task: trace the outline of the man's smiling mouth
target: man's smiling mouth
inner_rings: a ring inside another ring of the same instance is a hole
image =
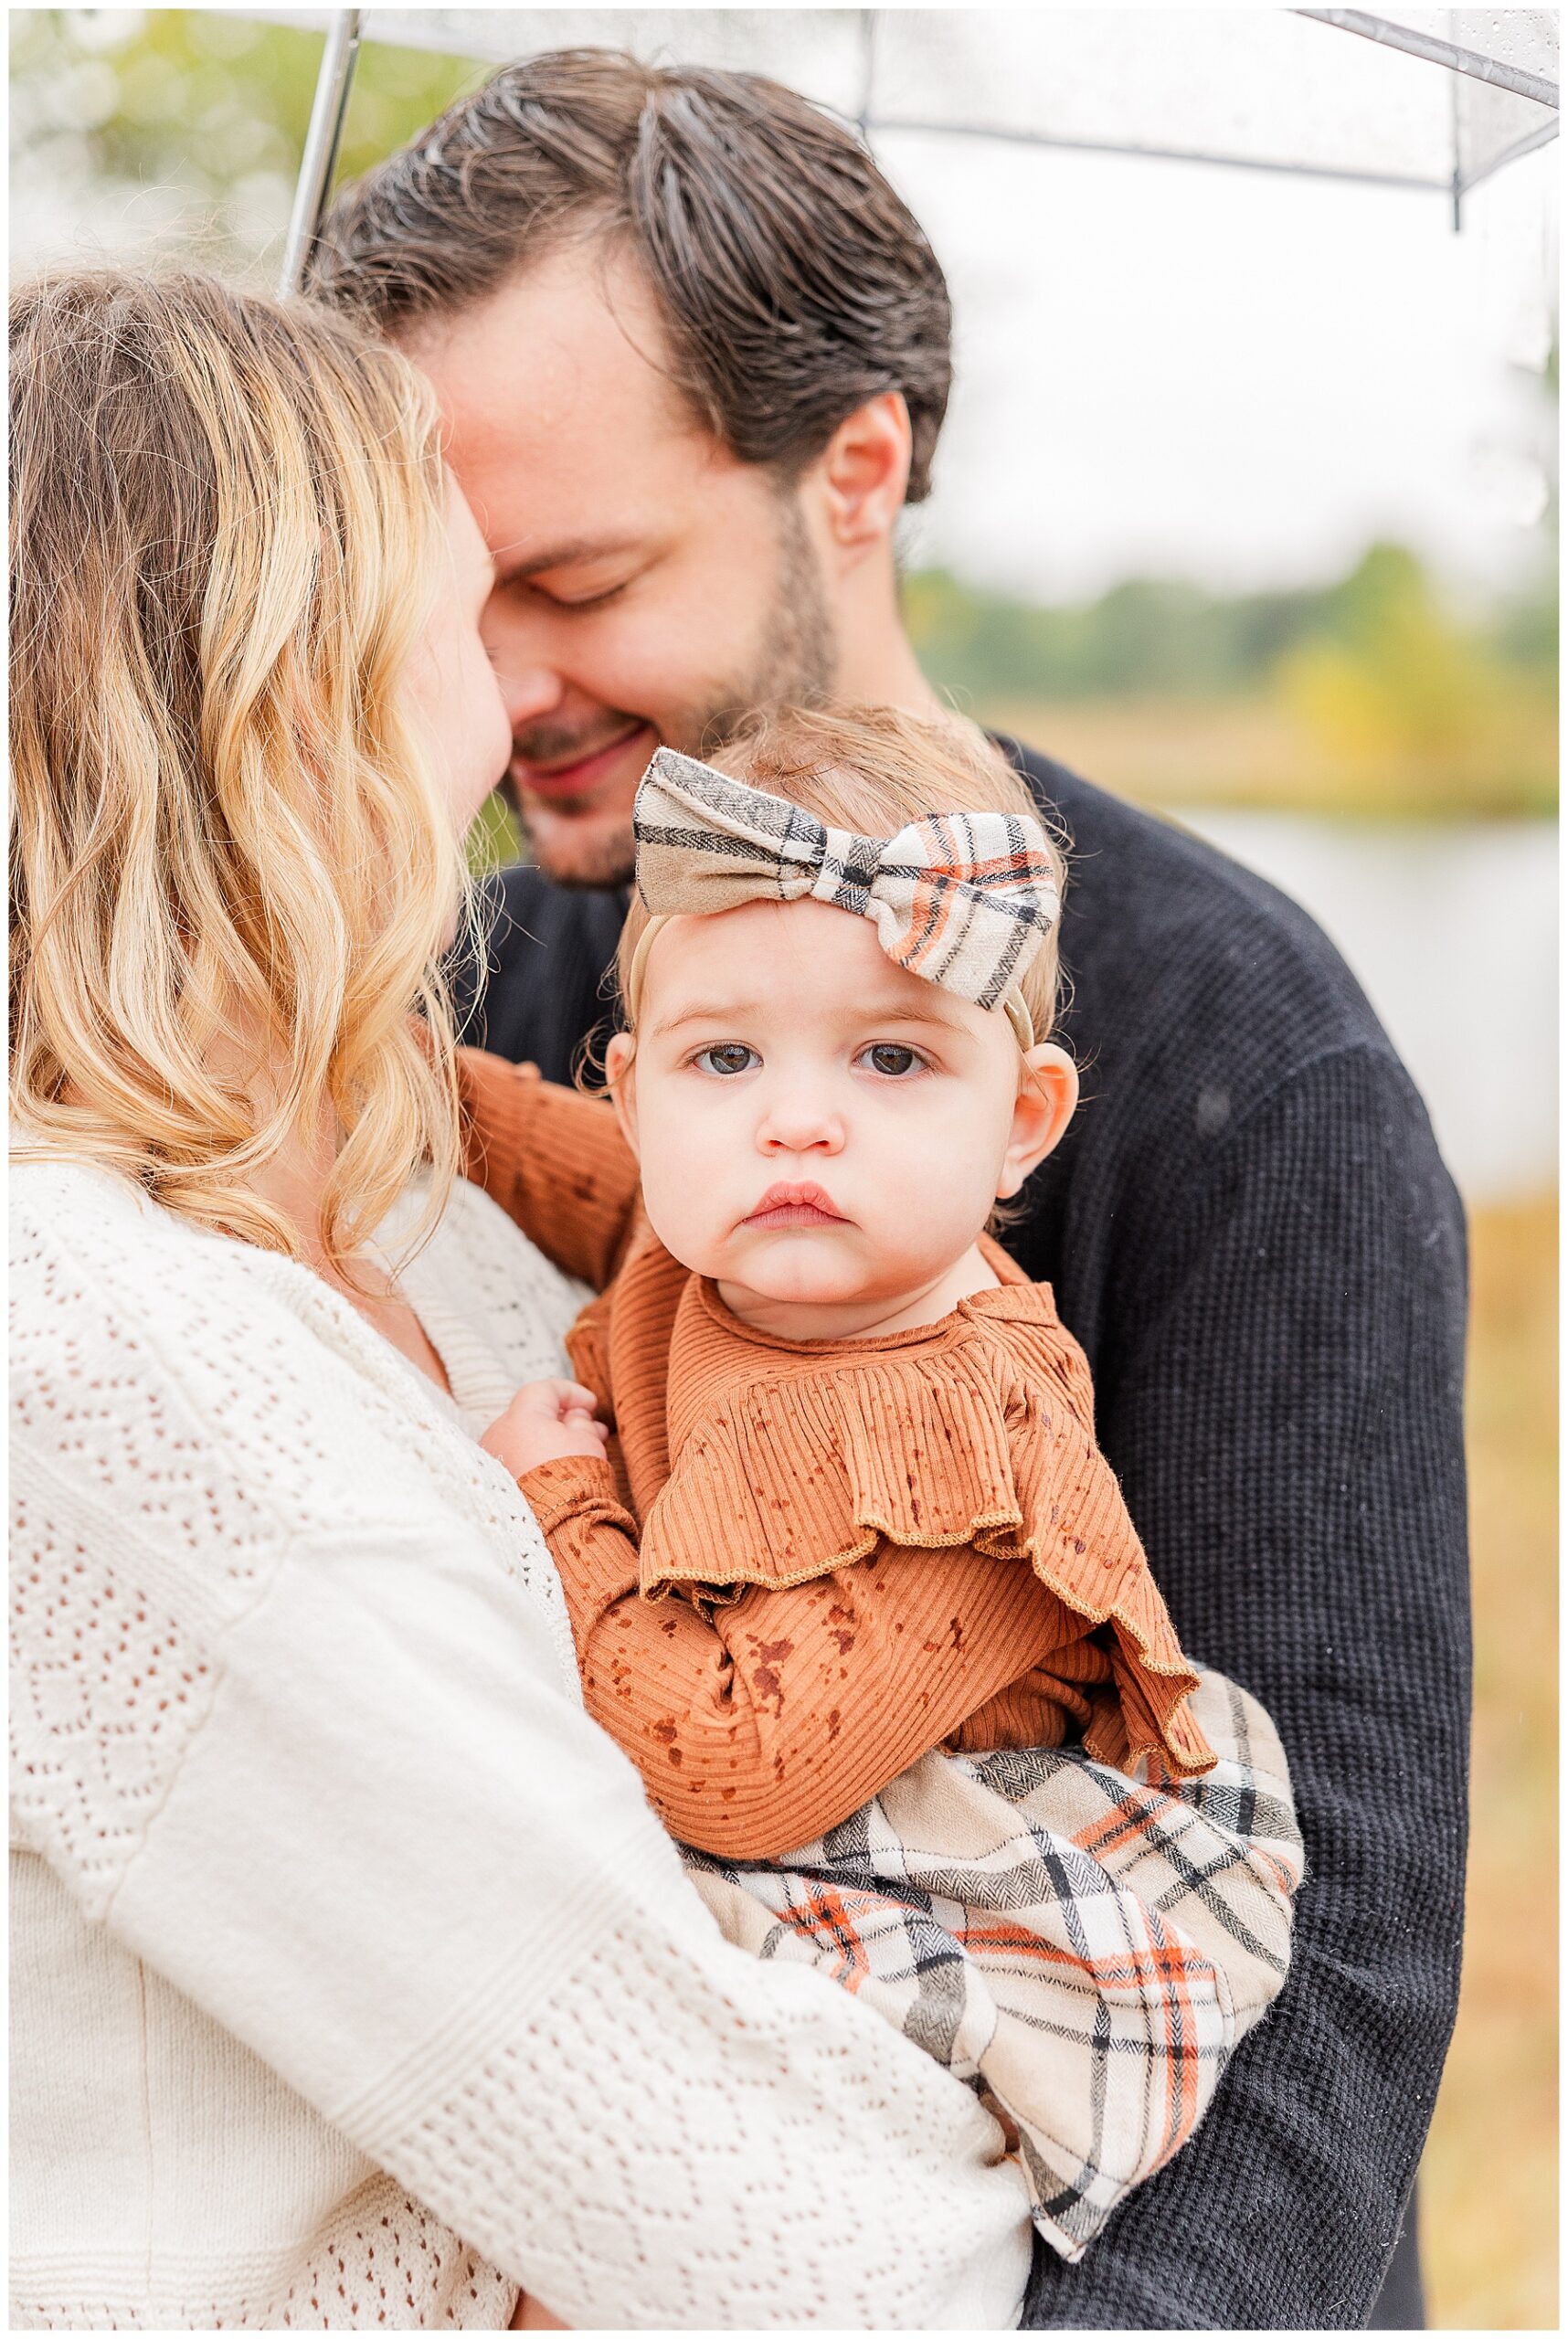
[[[514,782],[529,793],[545,799],[580,795],[591,789],[621,757],[630,743],[646,736],[650,743],[648,752],[651,756],[655,739],[652,725],[633,723],[606,744],[562,763],[535,764],[517,752],[512,757],[511,770]]]

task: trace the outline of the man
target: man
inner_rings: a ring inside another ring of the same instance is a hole
[[[1208,2123],[1076,2268],[1037,2251],[1028,2326],[1347,2327],[1368,2320],[1401,2228],[1454,2016],[1462,1917],[1468,1647],[1461,1413],[1463,1223],[1417,1095],[1351,979],[1308,919],[1260,882],[1034,753],[1005,744],[1073,844],[1062,950],[1074,989],[1063,1035],[1086,1067],[1085,1105],[1007,1239],[1032,1275],[1049,1280],[1096,1372],[1100,1430],[1186,1646],[1266,1699],[1290,1752],[1309,1857],[1293,1974],[1275,2015],[1238,2056]],[[507,872],[481,1030],[489,1046],[563,1076],[608,1010],[603,990],[631,868],[631,796],[656,744],[702,753],[750,705],[813,693],[937,710],[900,622],[893,539],[899,510],[926,494],[949,385],[949,308],[941,272],[918,227],[853,137],[792,92],[745,75],[651,68],[586,49],[538,58],[501,74],[338,203],[318,257],[319,291],[379,322],[432,376],[449,421],[450,454],[498,566],[486,629],[514,726],[513,781],[537,867]],[[1419,2323],[1413,2232],[1379,2322]]]

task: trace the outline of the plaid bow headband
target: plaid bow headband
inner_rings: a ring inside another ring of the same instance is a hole
[[[1060,899],[1044,829],[1031,817],[998,812],[948,812],[914,820],[888,840],[875,840],[828,827],[813,815],[685,756],[661,747],[640,784],[634,810],[637,889],[652,917],[633,958],[627,1006],[634,1016],[648,947],[666,916],[717,913],[755,900],[789,902],[810,897],[873,920],[883,949],[893,962],[986,1009],[1001,1008],[1025,1050],[1033,1044],[1033,1023],[1017,985],[1059,914]]]

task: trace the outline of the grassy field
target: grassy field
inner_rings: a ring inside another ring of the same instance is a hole
[[[1472,1326],[1468,1392],[1476,1658],[1472,1826],[1465,1973],[1458,2022],[1422,2173],[1422,2232],[1430,2323],[1447,2329],[1541,2329],[1558,2325],[1557,1946],[1556,1825],[1557,1734],[1556,1311],[1557,1213],[1552,1200],[1479,1212],[1472,1219]]]
[[[975,718],[1038,746],[1128,799],[1180,814],[1187,807],[1243,807],[1358,820],[1550,817],[1556,804],[1557,725],[1554,696],[1533,689],[1521,691],[1471,739],[1435,744],[1419,736],[1324,736],[1324,728],[1280,695],[1167,698],[1130,694],[1115,699],[1044,704],[999,700],[966,708]]]

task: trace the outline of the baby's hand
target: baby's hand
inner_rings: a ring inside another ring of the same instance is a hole
[[[544,1463],[574,1456],[602,1457],[609,1434],[606,1424],[595,1418],[597,1397],[588,1387],[562,1380],[547,1380],[523,1385],[503,1413],[479,1440],[483,1449],[500,1460],[515,1478]]]

